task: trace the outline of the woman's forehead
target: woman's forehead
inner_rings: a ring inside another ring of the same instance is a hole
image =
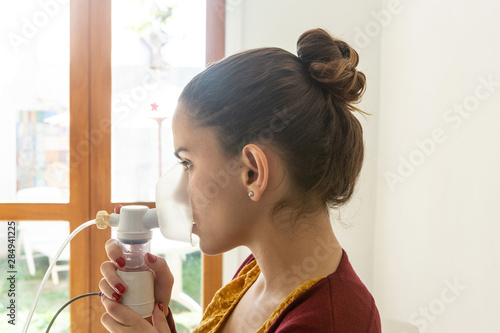
[[[190,116],[183,110],[177,109],[173,116],[172,127],[174,146],[176,156],[180,153],[185,152],[189,154],[190,156],[195,155],[202,157],[220,155],[219,147],[214,130],[208,127],[202,127],[196,126]]]

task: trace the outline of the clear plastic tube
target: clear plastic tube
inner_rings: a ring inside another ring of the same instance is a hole
[[[149,270],[149,267],[145,264],[144,260],[144,256],[150,251],[150,240],[146,240],[136,243],[126,243],[119,239],[118,239],[121,248],[123,252],[126,259],[126,263],[122,270],[127,271],[134,271]]]
[[[45,284],[61,254],[69,242],[83,229],[96,223],[95,220],[92,220],[82,224],[72,232],[61,246],[47,270],[45,275],[41,283],[32,305],[25,324],[22,333],[26,333],[35,310],[40,297],[42,291]]]

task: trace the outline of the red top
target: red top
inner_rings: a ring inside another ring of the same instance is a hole
[[[344,250],[337,270],[319,281],[289,304],[281,313],[266,333],[296,333],[323,332],[346,333],[381,333],[381,327],[380,316],[373,297],[353,269]],[[242,268],[255,259],[251,254],[239,268],[234,277],[236,277]],[[175,333],[175,328],[171,312],[167,319],[171,330]]]

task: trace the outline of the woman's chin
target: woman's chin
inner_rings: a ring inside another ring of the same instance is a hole
[[[201,236],[199,239],[199,246],[200,250],[206,255],[211,256],[219,255],[229,250],[228,249],[224,249],[217,245],[210,242],[204,241],[204,240]]]
[[[204,254],[210,256],[214,256],[220,254],[221,252],[216,250],[215,248],[211,247],[203,246],[205,245],[201,239],[200,240],[199,247],[201,251]]]
[[[223,244],[219,241],[215,241],[212,237],[204,235],[202,231],[199,227],[199,224],[193,223],[192,233],[197,236],[198,240],[198,245],[201,251],[206,255],[213,256],[221,254],[230,250],[235,247],[231,247],[230,244]]]

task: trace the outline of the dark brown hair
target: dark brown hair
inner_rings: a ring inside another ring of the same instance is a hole
[[[271,146],[281,158],[292,182],[287,194],[273,209],[273,215],[283,208],[288,207],[293,209],[296,218],[321,208],[337,208],[349,200],[353,193],[356,181],[362,167],[364,152],[362,127],[352,112],[357,111],[364,113],[353,105],[359,101],[365,89],[365,75],[357,70],[358,53],[344,42],[331,36],[323,29],[312,29],[301,35],[297,43],[297,56],[279,48],[259,48],[235,54],[211,65],[191,81],[182,92],[179,102],[187,106],[196,125],[213,127],[223,151],[228,158],[238,156],[245,144],[263,142]]]

